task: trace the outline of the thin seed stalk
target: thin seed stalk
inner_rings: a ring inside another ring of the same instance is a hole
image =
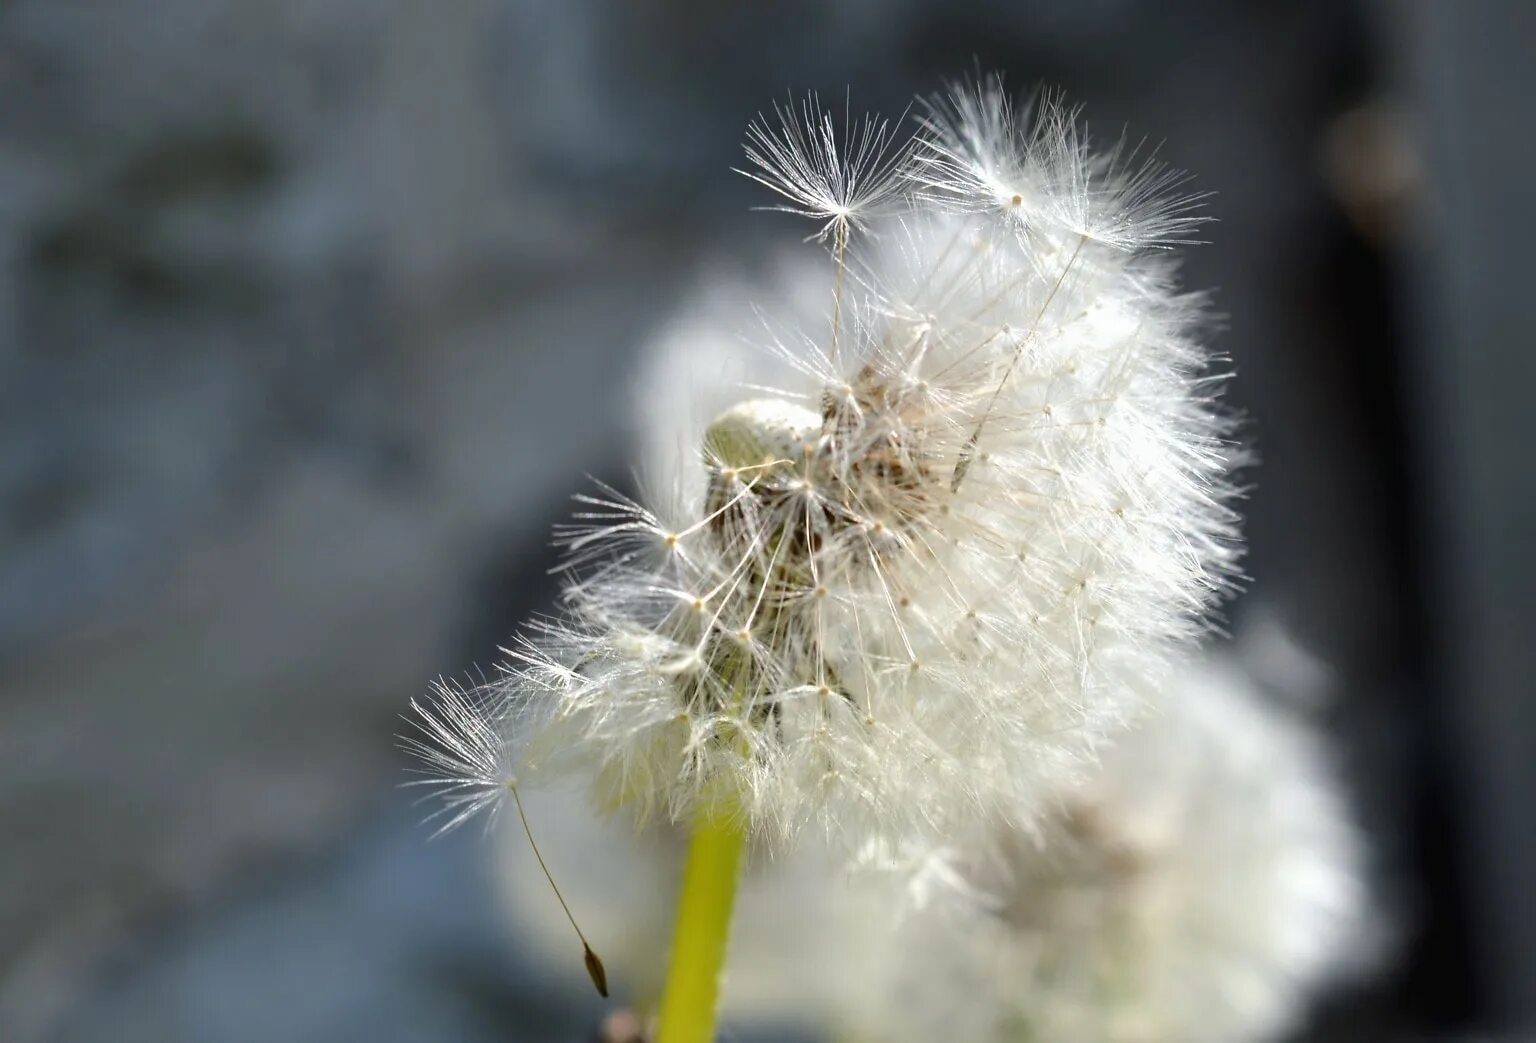
[[[722,798],[703,802],[695,814],[677,905],[671,958],[660,1007],[656,1043],[712,1043],[720,979],[723,970],[742,855],[746,838],[746,824],[731,799]]]

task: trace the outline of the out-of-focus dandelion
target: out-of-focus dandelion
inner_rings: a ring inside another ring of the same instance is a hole
[[[1072,114],[1048,103],[1025,126],[992,81],[935,100],[915,142],[895,147],[884,123],[833,121],[814,104],[748,131],[754,177],[819,224],[833,264],[822,318],[800,330],[768,323],[777,376],[710,418],[687,456],[697,476],[643,502],[604,487],[561,532],[570,571],[562,618],[533,626],[512,648],[505,678],[484,694],[487,727],[532,712],[539,724],[518,738],[524,773],[569,771],[591,780],[601,805],[694,825],[661,1024],[663,1041],[707,1038],[718,969],[744,839],[788,840],[808,825],[849,847],[994,820],[1029,822],[1092,761],[1097,745],[1132,715],[1226,589],[1237,552],[1225,424],[1213,404],[1220,382],[1194,338],[1199,301],[1178,292],[1164,247],[1188,237],[1188,201],[1160,194],[1173,183],[1160,169],[1091,154]],[[451,703],[426,710],[430,730],[480,740],[483,729]]]
[[[1259,1043],[1295,1027],[1313,992],[1367,956],[1368,927],[1363,849],[1316,736],[1280,708],[1269,706],[1235,666],[1213,659],[1190,667],[1171,685],[1162,711],[1107,753],[1101,770],[1036,837],[1005,829],[974,851],[940,850],[929,867],[965,884],[963,903],[939,902],[908,919],[884,951],[892,955],[854,1018],[873,1037],[894,1042],[950,1037],[988,1043],[1070,1039],[1076,1043]]]

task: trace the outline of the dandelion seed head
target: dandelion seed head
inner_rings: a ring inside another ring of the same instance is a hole
[[[742,307],[712,301],[672,327],[689,348],[655,368],[640,427],[644,469],[665,479],[640,497],[605,487],[579,498],[578,516],[556,533],[568,555],[562,615],[526,636],[496,690],[544,708],[519,757],[526,774],[572,772],[592,781],[600,805],[675,821],[690,816],[702,794],[729,783],[758,835],[788,840],[807,829],[847,841],[951,831],[966,823],[1039,816],[1092,765],[1106,737],[1140,712],[1157,679],[1204,630],[1207,615],[1231,587],[1238,552],[1226,424],[1215,402],[1221,383],[1198,339],[1199,300],[1180,293],[1143,211],[1124,236],[1107,224],[1103,164],[1062,132],[1023,138],[1000,94],[983,84],[926,122],[912,151],[889,152],[885,125],[864,124],[848,148],[813,101],[779,133],[755,126],[748,145],[775,190],[835,228],[831,306],[812,269],[790,268],[778,300],[759,298],[757,352],[741,349]],[[954,205],[962,146],[978,170],[991,164],[1013,207]],[[1082,183],[1094,207],[1075,225],[1060,194]]]

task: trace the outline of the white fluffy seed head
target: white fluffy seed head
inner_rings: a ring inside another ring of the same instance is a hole
[[[1362,842],[1351,824],[1316,736],[1277,708],[1265,705],[1249,681],[1229,665],[1215,660],[1186,669],[1169,688],[1164,711],[1109,751],[1093,783],[1076,792],[1035,838],[1004,829],[985,843],[986,854],[954,848],[935,854],[928,877],[961,881],[968,900],[959,907],[941,902],[908,919],[885,950],[891,957],[853,1019],[894,1042],[950,1037],[992,1043],[1058,1039],[1094,1043],[1259,1043],[1293,1028],[1315,990],[1356,965],[1368,938]]]
[[[571,560],[564,618],[539,627],[519,645],[497,694],[542,707],[546,722],[529,737],[528,770],[570,769],[594,781],[600,803],[680,820],[705,790],[727,783],[763,833],[784,838],[809,825],[850,841],[953,829],[965,822],[1031,818],[1082,771],[1105,736],[1131,716],[1228,586],[1237,550],[1226,441],[1206,354],[1193,338],[1199,307],[1176,290],[1168,262],[1143,248],[1166,245],[1168,210],[1136,204],[1146,183],[1088,155],[1054,109],[1042,118],[1056,130],[1014,146],[1041,168],[1026,209],[953,205],[963,188],[938,161],[971,139],[1005,150],[988,113],[1005,109],[991,85],[927,127],[875,191],[837,194],[842,212],[806,204],[804,212],[837,223],[819,316],[795,329],[799,308],[767,317],[770,344],[735,401],[691,432],[687,456],[646,462],[647,470],[684,476],[666,496],[645,503],[605,488],[560,534]],[[838,165],[814,112],[805,133],[754,132],[764,180],[793,199],[807,177]],[[662,433],[679,430],[670,394],[646,422]],[[682,399],[728,402],[708,383],[681,391]],[[904,186],[904,214],[881,218],[895,184]],[[726,350],[741,330],[706,330]]]

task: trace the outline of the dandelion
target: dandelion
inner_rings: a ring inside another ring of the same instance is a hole
[[[990,83],[967,101],[937,102],[913,145],[892,149],[885,125],[867,121],[841,139],[813,101],[776,131],[760,121],[748,133],[754,174],[830,234],[831,294],[819,318],[800,327],[766,312],[767,354],[777,371],[705,422],[669,489],[641,499],[602,486],[558,534],[569,558],[563,616],[534,626],[512,647],[505,677],[486,693],[495,722],[531,708],[542,717],[518,753],[525,773],[570,772],[591,781],[600,805],[693,826],[662,1019],[663,1042],[707,1037],[715,983],[745,838],[787,843],[808,827],[848,847],[997,820],[1028,822],[1089,765],[1104,738],[1141,710],[1141,694],[1202,630],[1206,613],[1229,587],[1237,553],[1226,435],[1208,355],[1194,340],[1200,301],[1178,291],[1163,248],[1179,232],[1183,203],[1151,199],[1163,176],[1090,156],[1059,108],[1041,110],[1041,131],[1008,145],[991,114],[1010,111]],[[1025,163],[1029,205],[955,203],[969,189],[952,170],[968,140]],[[449,729],[477,727],[450,711]]]
[[[949,1037],[991,1043],[1070,1039],[1082,1043],[1260,1043],[1294,1028],[1312,992],[1366,955],[1359,940],[1368,937],[1362,849],[1315,734],[1280,708],[1269,706],[1235,666],[1215,658],[1184,670],[1164,700],[1164,711],[1110,750],[1094,782],[1077,791],[1038,837],[1009,830],[976,852],[941,851],[933,859],[985,902],[938,906],[911,918],[892,939],[882,983],[862,990],[876,1001],[855,1014],[864,1027],[893,1042]]]

